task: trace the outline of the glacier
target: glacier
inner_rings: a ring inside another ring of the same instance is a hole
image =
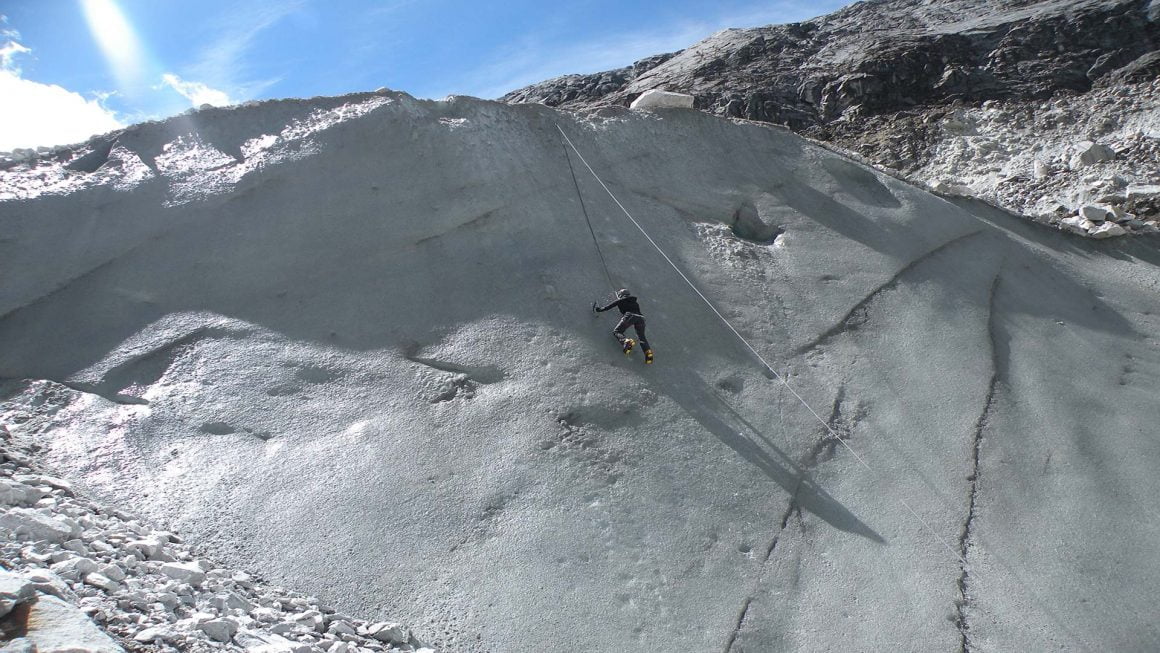
[[[1152,237],[1108,244],[1083,241],[967,200],[951,203],[778,128],[681,110],[568,112],[459,97],[429,102],[386,90],[338,98],[267,102],[193,112],[9,165],[0,175],[0,370],[7,404],[36,407],[45,418],[9,429],[40,444],[44,464],[98,496],[146,515],[218,558],[353,611],[404,621],[443,651],[1150,650],[1160,646],[1160,630],[1148,606],[1160,577],[1157,403],[1160,260]],[[657,364],[621,355],[610,333],[614,319],[589,310],[611,293],[591,237],[596,236],[614,282],[641,297]],[[573,184],[562,129],[633,217],[790,386],[773,379],[580,166]]]

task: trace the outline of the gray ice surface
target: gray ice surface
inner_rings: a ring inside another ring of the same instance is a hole
[[[219,558],[355,612],[403,621],[445,651],[862,651],[1155,650],[1160,643],[1152,602],[1160,576],[1160,530],[1156,384],[1160,371],[1156,240],[1095,244],[1036,227],[984,207],[948,203],[771,127],[725,121],[692,111],[568,113],[461,98],[429,103],[386,92],[323,102],[285,102],[201,112],[129,133],[94,173],[14,168],[0,175],[0,377],[50,380],[72,388],[42,434],[46,459],[72,480],[177,530]],[[633,226],[574,157],[579,187],[614,280],[640,296],[657,361],[622,356],[609,333],[616,318],[588,310],[610,293],[573,185],[557,123],[661,248],[849,446],[842,444],[744,348]],[[12,401],[36,402],[39,383]]]

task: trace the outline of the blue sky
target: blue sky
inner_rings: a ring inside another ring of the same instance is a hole
[[[0,0],[0,150],[75,142],[122,125],[172,115],[202,104],[222,105],[257,99],[335,95],[386,87],[433,99],[456,93],[491,98],[527,84],[563,74],[594,72],[627,65],[644,56],[681,49],[720,29],[799,21],[834,11],[851,0],[652,0],[637,2],[606,0],[476,2],[403,0]]]

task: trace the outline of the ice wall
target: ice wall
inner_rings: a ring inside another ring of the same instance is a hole
[[[691,111],[568,113],[461,98],[426,103],[395,92],[204,110],[0,171],[0,377],[52,380],[70,389],[47,398],[28,391],[12,400],[47,403],[54,412],[41,432],[46,459],[74,480],[186,534],[218,557],[360,613],[379,611],[449,651],[897,650],[1147,648],[1160,644],[1160,631],[1144,609],[1160,574],[1155,538],[1157,379],[1157,260],[1148,242],[1099,247],[970,207],[954,206],[774,128],[725,121]],[[565,130],[635,219],[826,422],[829,430],[757,364],[579,165],[578,185],[616,285],[628,285],[641,299],[658,363],[621,355],[609,333],[615,318],[588,310],[609,292],[577,195],[557,126]]]

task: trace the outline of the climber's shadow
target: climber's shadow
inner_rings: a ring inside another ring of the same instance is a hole
[[[887,541],[818,485],[809,472],[780,449],[754,425],[743,417],[698,376],[690,374],[691,381],[662,382],[659,387],[707,430],[749,462],[756,466],[788,493],[797,506],[817,516],[835,528],[882,543]]]

